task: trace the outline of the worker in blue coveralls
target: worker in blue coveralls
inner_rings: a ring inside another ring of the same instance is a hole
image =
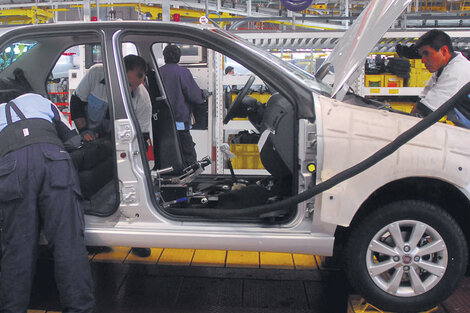
[[[203,91],[199,87],[195,81],[191,73],[188,69],[178,65],[181,55],[181,51],[179,47],[173,44],[169,44],[164,48],[163,53],[165,64],[159,68],[161,74],[166,93],[175,115],[176,127],[178,131],[178,135],[182,148],[182,154],[183,160],[186,166],[194,164],[197,160],[196,152],[194,148],[195,144],[190,133],[191,125],[191,105],[203,105],[206,100],[203,95]]]
[[[93,286],[87,252],[84,242],[84,218],[80,202],[80,189],[76,171],[67,150],[80,147],[81,139],[77,132],[73,130],[54,104],[40,95],[28,93],[0,105],[0,222],[2,255],[0,281],[0,311],[4,313],[27,313],[38,250],[39,234],[42,229],[54,258],[54,267],[56,283],[58,287],[62,312],[92,312],[94,307]]]

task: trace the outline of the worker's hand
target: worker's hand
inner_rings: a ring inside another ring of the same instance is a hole
[[[79,117],[81,118],[76,118],[72,121],[74,122],[76,127],[80,130],[87,127],[87,122],[85,118],[83,117]]]
[[[205,100],[207,100],[213,93],[208,91],[207,89],[202,89],[201,92],[202,90],[202,95]]]
[[[81,130],[80,134],[84,141],[91,141],[95,140],[98,136],[99,135],[90,130],[87,129],[82,131]]]

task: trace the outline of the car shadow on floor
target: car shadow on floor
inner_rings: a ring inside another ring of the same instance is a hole
[[[141,264],[101,263],[91,263],[95,286],[96,312],[132,312],[139,313],[160,311],[169,313],[200,312],[227,312],[248,313],[252,312],[287,313],[291,312],[302,313],[336,313],[347,312],[347,299],[349,292],[349,286],[340,270],[297,270],[248,268],[225,268],[203,267],[172,266]],[[37,266],[37,271],[33,287],[30,309],[59,311],[58,293],[53,278],[53,261],[49,258],[39,258]]]

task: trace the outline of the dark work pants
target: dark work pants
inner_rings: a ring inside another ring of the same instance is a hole
[[[92,312],[94,305],[90,267],[84,241],[84,217],[79,201],[80,190],[77,176],[69,155],[57,146],[50,144],[33,144],[9,153],[0,159],[0,224],[2,228],[1,245],[3,256],[1,261],[0,290],[1,312],[8,313],[25,313],[28,308],[38,249],[39,231],[43,230],[54,258],[54,272],[63,312]]]
[[[195,149],[195,143],[194,143],[191,135],[189,130],[178,130],[178,134],[182,150],[182,156],[185,167],[189,166],[197,162],[197,157]]]

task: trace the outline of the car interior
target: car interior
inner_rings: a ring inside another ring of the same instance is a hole
[[[241,89],[236,98],[228,109],[223,122],[227,124],[232,118],[248,118],[260,136],[264,134],[264,141],[259,156],[264,167],[270,175],[236,175],[232,169],[230,174],[211,174],[201,173],[213,162],[209,157],[199,156],[200,161],[184,168],[181,154],[181,150],[171,105],[168,100],[159,74],[157,60],[152,51],[152,46],[158,39],[165,43],[176,41],[149,35],[128,35],[123,38],[122,42],[132,42],[137,48],[138,53],[148,62],[149,68],[145,83],[152,102],[152,126],[154,162],[149,162],[145,153],[141,153],[150,191],[156,196],[152,200],[156,209],[173,218],[210,219],[241,221],[249,221],[284,222],[290,220],[297,213],[296,209],[287,207],[283,209],[261,214],[250,212],[247,208],[262,206],[284,199],[296,193],[296,122],[293,105],[270,85],[271,96],[265,105],[248,95],[255,76],[252,76]],[[80,45],[89,46],[102,44],[96,35],[84,34],[72,37],[65,36],[59,40],[55,37],[41,36],[34,38],[34,46],[0,72],[1,85],[5,85],[7,80],[23,80],[30,84],[32,91],[45,95],[48,85],[57,83],[52,74],[55,64],[62,54],[72,48]],[[78,171],[83,189],[105,173],[111,173],[109,183],[95,187],[95,192],[84,199],[86,215],[109,216],[115,212],[120,202],[116,163],[116,154],[112,150],[113,144],[104,146],[110,150],[109,156],[104,163]],[[145,151],[145,142],[141,137],[139,141],[141,149]],[[113,117],[113,107],[109,106],[109,114]],[[30,38],[23,38],[21,42],[27,42]],[[241,210],[232,216],[231,211]],[[107,62],[103,56],[99,61]],[[180,41],[187,44],[187,38]],[[231,162],[228,155],[225,162]],[[140,128],[136,127],[140,138]],[[12,42],[9,46],[13,47],[16,43]],[[47,68],[42,64],[51,64]],[[52,98],[51,93],[45,96]],[[96,149],[103,151],[102,147]]]
[[[151,98],[154,117],[152,121],[155,163],[152,173],[154,191],[160,204],[167,213],[180,216],[207,217],[218,218],[220,211],[243,209],[268,204],[282,199],[292,194],[293,190],[294,164],[294,111],[291,104],[278,93],[273,93],[267,103],[263,104],[247,95],[254,80],[254,75],[249,79],[229,108],[223,121],[225,125],[233,118],[248,118],[255,128],[259,135],[266,131],[268,135],[260,155],[261,161],[271,176],[247,175],[241,176],[235,175],[233,171],[231,175],[201,174],[202,170],[212,162],[207,156],[185,169],[182,164],[181,149],[176,129],[171,106],[167,98],[157,70],[152,67],[147,76],[147,87]],[[261,218],[278,219],[284,219],[291,216],[291,210],[287,209],[268,214]],[[246,218],[259,220],[260,216],[251,216],[247,214]],[[230,214],[223,214],[224,218],[230,219]],[[237,213],[236,219],[241,219]]]

